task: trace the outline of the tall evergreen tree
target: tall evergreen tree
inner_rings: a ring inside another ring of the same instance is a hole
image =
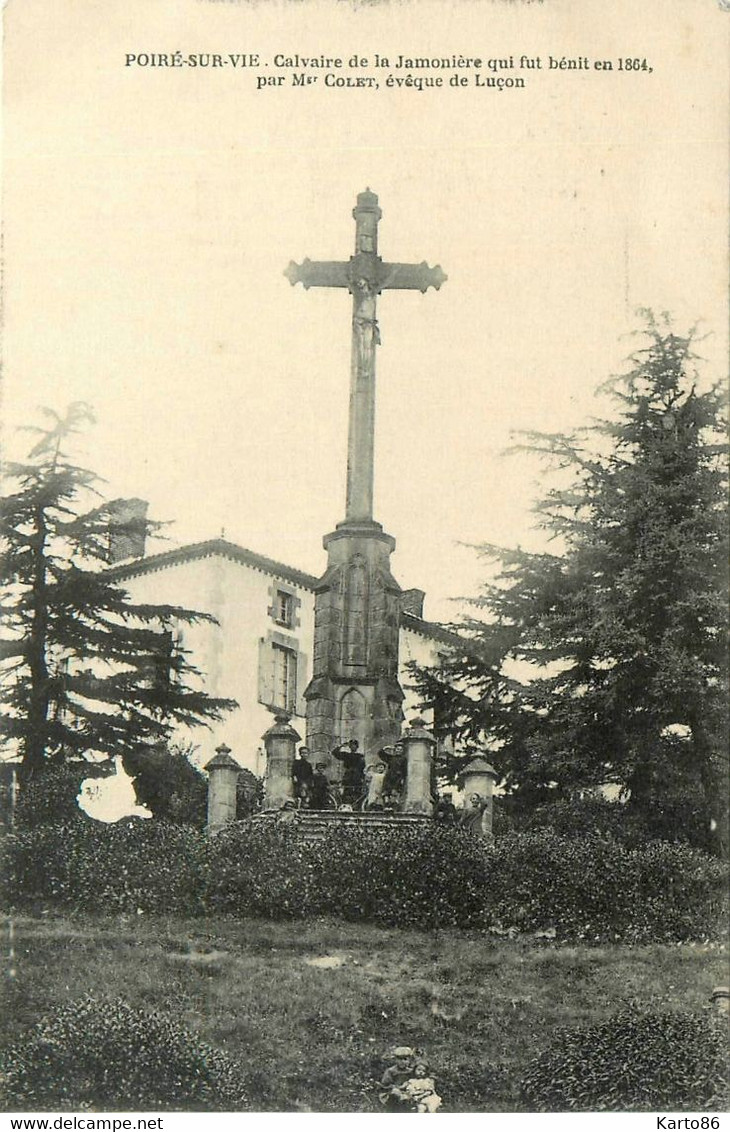
[[[193,726],[218,719],[235,705],[235,701],[210,697],[203,691],[201,676],[174,638],[175,625],[215,621],[210,615],[173,606],[132,604],[126,592],[103,570],[109,559],[110,529],[116,518],[113,505],[100,501],[98,476],[70,461],[64,450],[67,440],[92,421],[87,405],[75,402],[62,417],[46,409],[50,425],[32,430],[38,437],[26,461],[5,467],[6,482],[14,488],[6,493],[0,505],[0,533],[4,551],[0,571],[4,594],[2,606],[5,628],[0,667],[5,692],[0,724],[0,742],[22,752],[21,780],[27,781],[48,763],[97,754],[126,755],[142,746],[167,740],[177,725]],[[141,536],[155,527],[142,518],[130,518],[117,529],[117,535]]]
[[[559,481],[536,506],[539,525],[557,547],[549,554],[484,547],[483,552],[502,564],[498,576],[473,603],[474,613],[460,628],[471,644],[462,652],[453,651],[440,669],[419,671],[421,692],[435,706],[440,725],[474,748],[486,746],[509,791],[528,804],[607,782],[619,784],[635,809],[647,811],[667,793],[701,793],[706,814],[719,835],[727,820],[727,584],[728,580],[727,453],[720,390],[698,391],[692,333],[682,337],[649,315],[646,346],[632,355],[629,372],[604,387],[619,408],[614,420],[595,423],[576,436],[529,434],[525,445],[550,461]]]

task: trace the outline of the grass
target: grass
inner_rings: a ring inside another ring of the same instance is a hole
[[[547,1047],[556,1027],[601,1021],[633,999],[657,1009],[706,1008],[711,987],[726,980],[727,956],[715,945],[573,947],[492,937],[450,930],[427,933],[319,920],[292,924],[224,919],[209,922],[168,917],[119,917],[89,919],[18,917],[15,922],[15,976],[4,973],[0,1044],[10,1045],[55,1006],[91,993],[123,998],[132,1005],[173,1015],[204,1039],[242,1060],[246,1087],[256,1110],[357,1112],[377,1109],[376,1083],[384,1067],[383,1056],[396,1043],[424,1048],[447,1112],[520,1111],[519,1080],[528,1061]]]

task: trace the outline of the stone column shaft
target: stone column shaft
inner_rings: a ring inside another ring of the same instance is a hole
[[[281,715],[276,717],[275,723],[263,736],[266,751],[267,763],[264,784],[264,810],[280,810],[285,802],[294,800],[294,788],[292,774],[296,745],[300,740],[300,736],[290,724],[287,716]]]
[[[216,833],[227,824],[236,819],[237,801],[237,784],[241,767],[231,756],[229,748],[222,744],[217,750],[216,755],[204,768],[208,772],[207,829],[209,834]]]
[[[352,521],[371,520],[373,513],[375,405],[375,349],[377,332],[376,317],[376,298],[364,280],[361,288],[353,293],[352,341],[346,501],[346,519]]]
[[[480,825],[481,835],[488,840],[493,840],[493,796],[494,784],[498,776],[496,771],[482,758],[476,758],[469,763],[463,772],[464,807],[468,810],[470,806],[471,795],[478,795],[482,803],[486,803],[482,811],[482,817]]]
[[[407,772],[405,796],[403,810],[410,813],[433,814],[433,803],[431,793],[431,777],[433,752],[437,742],[430,732],[425,729],[423,720],[414,718],[409,728],[403,735],[401,739],[405,747],[407,759]]]

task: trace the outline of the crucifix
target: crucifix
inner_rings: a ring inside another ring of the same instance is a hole
[[[375,348],[379,341],[376,313],[376,295],[387,289],[426,291],[431,286],[438,290],[447,277],[439,266],[429,267],[425,261],[419,264],[385,263],[377,253],[378,223],[382,215],[377,195],[368,189],[358,195],[353,214],[356,224],[355,254],[347,261],[313,261],[306,259],[300,264],[291,262],[285,273],[293,286],[300,281],[304,287],[332,287],[348,289],[353,298],[352,333],[346,508],[346,522],[373,522],[373,511],[375,384]]]
[[[346,518],[322,539],[328,555],[327,569],[316,585],[312,677],[304,693],[307,706],[307,743],[315,758],[328,764],[330,775],[337,778],[341,768],[332,753],[335,744],[356,738],[369,763],[385,745],[394,743],[400,734],[404,694],[398,679],[399,636],[402,590],[390,570],[390,557],[396,542],[373,518],[375,379],[375,349],[379,341],[376,317],[377,295],[388,289],[425,291],[431,286],[438,289],[446,278],[441,268],[420,264],[384,263],[377,251],[378,222],[382,216],[377,196],[368,189],[358,195],[353,214],[356,224],[355,254],[347,261],[291,263],[285,273],[292,285],[301,282],[304,287],[334,287],[348,290],[352,296],[352,335],[346,509]]]

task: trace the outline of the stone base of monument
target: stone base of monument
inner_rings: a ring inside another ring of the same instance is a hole
[[[362,829],[375,830],[388,830],[419,827],[429,824],[433,821],[430,815],[397,812],[369,811],[362,812],[325,810],[281,810],[264,812],[254,816],[251,821],[258,824],[273,825],[281,824],[298,831],[305,838],[309,840],[321,839],[335,830]]]

